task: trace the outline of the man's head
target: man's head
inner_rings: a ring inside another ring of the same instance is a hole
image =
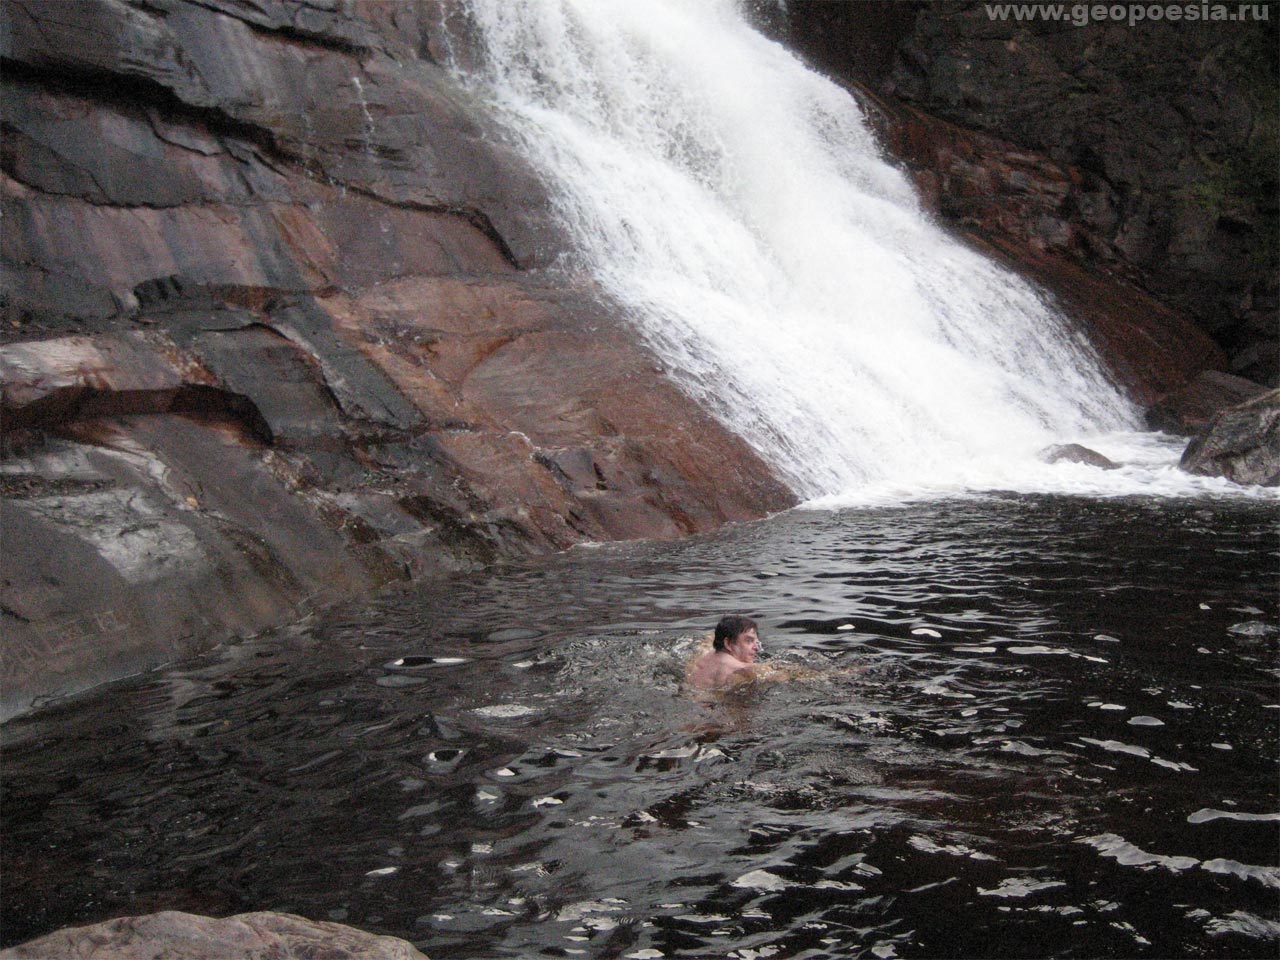
[[[718,651],[726,650],[726,645],[748,631],[758,631],[757,623],[751,618],[735,615],[729,615],[722,618],[716,626],[713,641],[713,648]]]

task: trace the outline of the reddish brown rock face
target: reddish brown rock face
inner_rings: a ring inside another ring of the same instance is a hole
[[[427,575],[592,540],[678,536],[786,508],[794,498],[759,457],[677,390],[597,290],[544,269],[565,242],[547,214],[542,187],[428,54],[439,24],[434,5],[363,4],[347,14],[294,4],[175,3],[164,17],[149,9],[87,1],[76,18],[54,17],[55,5],[17,1],[4,7],[12,66],[6,70],[2,245],[9,284],[0,334],[6,453],[0,472],[5,491],[5,711],[197,651],[225,636],[254,631],[397,577]]]
[[[473,98],[438,65],[443,18],[459,19],[455,4],[371,0],[339,5],[173,0],[144,5],[82,0],[71,18],[41,0],[10,0],[0,10],[6,42],[0,253],[8,281],[0,323],[4,418],[5,564],[0,603],[6,638],[4,711],[202,649],[216,639],[276,624],[311,606],[365,592],[392,578],[444,572],[595,539],[678,536],[786,508],[795,500],[768,465],[678,390],[611,304],[589,281],[552,268],[568,242],[548,213],[546,191]],[[1113,372],[1140,400],[1151,401],[1223,359],[1211,342],[1138,290],[1080,266],[1085,253],[1116,249],[1114,238],[1067,215],[1078,198],[1079,169],[887,103],[880,114],[888,142],[903,153],[927,196],[975,240],[1045,283],[1092,334]],[[893,15],[893,29],[869,47],[884,73],[909,18]]]
[[[1204,371],[1197,378],[1178,390],[1166,395],[1146,412],[1148,425],[1151,429],[1173,434],[1190,436],[1201,432],[1219,412],[1267,393],[1265,388],[1248,380],[1217,371]]]

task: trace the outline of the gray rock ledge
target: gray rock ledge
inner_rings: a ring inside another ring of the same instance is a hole
[[[395,937],[374,935],[332,922],[313,921],[294,915],[271,912],[253,912],[220,919],[176,911],[165,911],[142,916],[119,918],[84,927],[67,928],[0,952],[0,960],[430,960],[408,942]]]

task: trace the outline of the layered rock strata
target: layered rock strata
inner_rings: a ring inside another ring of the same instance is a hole
[[[767,465],[666,379],[619,313],[586,279],[547,269],[565,243],[548,215],[543,190],[473,99],[432,57],[444,12],[433,4],[281,2],[86,0],[73,6],[14,0],[4,6],[3,268],[7,278],[0,348],[3,409],[3,712],[176,658],[398,578],[447,572],[589,540],[678,536],[779,510],[794,500]]]

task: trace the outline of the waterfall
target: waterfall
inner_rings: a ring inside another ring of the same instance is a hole
[[[773,463],[802,498],[828,497],[862,489],[965,489],[1020,488],[1044,446],[1133,428],[1137,413],[1103,374],[1089,347],[1028,283],[949,237],[923,210],[908,179],[885,158],[852,96],[752,29],[729,0],[467,0],[478,49],[470,52],[465,80],[489,99],[552,186],[557,213],[576,239],[571,269],[587,270],[626,308],[645,341],[664,358],[679,383]]]

